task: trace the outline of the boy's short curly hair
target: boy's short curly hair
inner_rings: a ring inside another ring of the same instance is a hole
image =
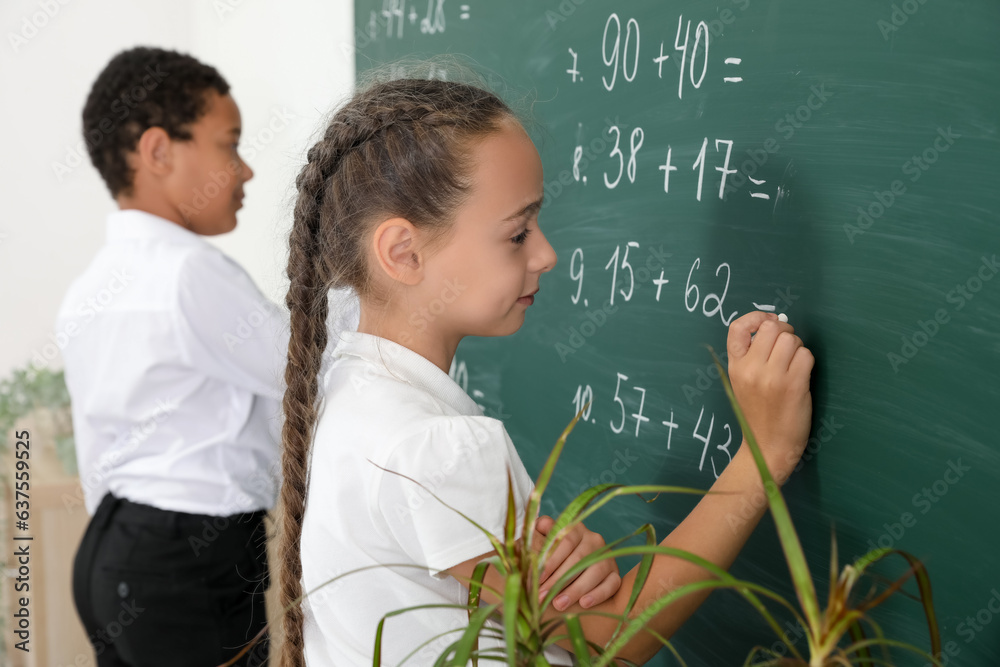
[[[150,127],[162,127],[172,139],[191,140],[190,127],[205,111],[207,90],[216,90],[221,96],[229,93],[229,85],[217,70],[186,54],[152,47],[138,47],[118,53],[98,76],[89,94],[82,113],[84,139],[91,160],[114,197],[132,192],[133,174],[127,160],[127,154],[134,150],[143,132]]]

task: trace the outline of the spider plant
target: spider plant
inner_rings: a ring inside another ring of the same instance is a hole
[[[806,559],[787,506],[771,474],[716,354],[709,348],[728,396],[759,470],[797,597],[797,606],[774,591],[736,577],[692,553],[659,545],[652,525],[646,524],[579,561],[556,582],[544,599],[540,600],[539,576],[547,553],[576,525],[615,498],[630,494],[705,493],[699,490],[673,486],[601,484],[590,488],[570,501],[540,545],[534,544],[535,534],[531,528],[538,517],[540,503],[568,437],[586,407],[579,412],[561,434],[540,473],[526,507],[520,538],[516,539],[516,513],[512,485],[508,476],[508,504],[504,532],[500,538],[479,527],[489,538],[497,554],[479,563],[468,585],[468,625],[437,659],[435,666],[477,664],[480,659],[504,662],[511,667],[542,667],[549,664],[542,653],[548,645],[569,639],[579,665],[586,667],[633,664],[615,656],[639,632],[652,633],[683,666],[685,662],[671,642],[646,626],[656,614],[684,595],[711,589],[732,589],[748,602],[781,639],[785,636],[770,607],[784,607],[804,629],[808,647],[804,654],[789,642],[787,657],[759,646],[753,648],[743,664],[770,667],[837,667],[893,665],[890,648],[911,652],[940,667],[941,647],[928,573],[920,560],[902,550],[874,549],[838,571],[836,539],[834,534],[830,564],[830,582],[825,609],[821,606]],[[602,559],[641,555],[633,591],[612,639],[602,646],[586,639],[579,616],[601,612],[554,613],[548,610],[559,591],[582,571]],[[915,580],[930,636],[931,654],[913,645],[888,638],[868,612],[899,592],[911,575]],[[635,603],[647,579],[654,556],[660,554],[684,559],[705,569],[715,577],[677,587],[637,611]],[[880,590],[875,586],[857,600],[859,584],[874,564],[893,555],[901,556],[909,566],[904,574]],[[501,603],[481,604],[486,568],[492,566],[501,574],[503,590],[488,589]],[[479,636],[499,636],[486,622],[491,617],[501,623],[504,649],[479,649]],[[379,665],[384,619],[376,632],[374,665]],[[626,546],[634,538],[642,538],[642,544]],[[400,610],[391,615],[416,611],[419,607]]]
[[[731,589],[745,599],[781,640],[785,635],[771,608],[782,607],[804,628],[807,645],[805,654],[789,641],[785,657],[761,646],[753,647],[743,664],[763,667],[870,667],[894,665],[890,648],[911,652],[940,667],[941,647],[928,573],[920,560],[902,550],[874,549],[838,571],[836,539],[832,540],[829,589],[822,609],[808,564],[786,504],[733,393],[728,377],[713,350],[709,349],[763,481],[767,500],[790,573],[798,605],[761,585],[736,578],[718,566],[690,552],[659,545],[653,527],[647,523],[580,560],[554,583],[546,582],[549,593],[541,600],[539,576],[546,557],[569,531],[612,500],[623,495],[672,493],[705,494],[702,490],[674,486],[601,484],[590,488],[571,500],[539,545],[533,527],[539,515],[541,500],[571,431],[588,405],[583,407],[564,430],[544,464],[526,506],[520,537],[516,537],[516,507],[509,472],[506,520],[502,536],[495,536],[454,508],[450,508],[475,525],[489,538],[496,554],[478,564],[471,579],[465,582],[469,590],[466,605],[421,605],[393,611],[383,617],[375,632],[373,667],[381,665],[385,620],[397,615],[446,608],[466,609],[469,622],[433,663],[437,667],[476,665],[482,660],[507,663],[508,667],[548,667],[544,650],[559,641],[570,641],[580,667],[601,667],[634,664],[616,656],[639,631],[651,634],[683,665],[687,665],[670,641],[647,626],[654,616],[681,597],[704,590]],[[603,559],[641,555],[636,580],[625,611],[620,617],[598,611],[558,612],[548,610],[561,589],[586,568]],[[888,638],[868,612],[899,592],[908,596],[902,585],[913,576],[930,635],[931,654],[913,645]],[[680,558],[700,566],[714,577],[677,587],[636,610],[636,603],[657,554]],[[910,565],[905,573],[880,590],[873,586],[863,597],[856,594],[872,565],[893,555],[901,556]],[[586,638],[579,617],[590,614],[611,616],[619,621],[613,637],[602,646]],[[502,591],[484,584],[486,570],[492,566],[502,575]],[[457,631],[429,638],[409,654],[404,664],[425,647]],[[502,641],[502,647],[479,648],[479,640],[486,635]],[[502,602],[487,604],[481,598],[485,589]],[[427,568],[412,563],[364,567],[404,567]],[[354,572],[336,576],[302,597]],[[502,631],[487,623],[490,618],[498,622]],[[636,537],[641,544],[625,545]],[[437,500],[448,505],[424,487]]]

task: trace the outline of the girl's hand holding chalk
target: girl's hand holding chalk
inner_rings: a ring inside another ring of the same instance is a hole
[[[771,473],[779,484],[786,480],[797,463],[805,447],[811,423],[812,406],[809,382],[814,360],[811,353],[794,333],[794,328],[774,313],[755,311],[738,318],[730,325],[728,338],[729,374],[735,395],[761,448]]]

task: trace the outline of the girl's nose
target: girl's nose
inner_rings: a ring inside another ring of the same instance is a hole
[[[539,227],[537,237],[538,241],[532,256],[532,261],[528,269],[542,273],[551,271],[557,263],[557,256],[553,248]]]

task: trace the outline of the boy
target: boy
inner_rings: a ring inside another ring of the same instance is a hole
[[[263,296],[245,271],[202,237],[232,231],[252,171],[237,154],[241,118],[226,81],[214,69],[185,54],[154,48],[135,48],[116,55],[96,79],[83,111],[83,127],[89,155],[119,207],[107,219],[107,242],[67,292],[56,325],[70,339],[63,351],[85,504],[92,518],[76,555],[73,576],[74,602],[102,667],[132,665],[219,665],[232,657],[265,625],[264,592],[268,586],[263,515],[273,506],[280,481],[278,441],[283,368],[288,339],[287,314]],[[267,636],[236,664],[266,665]]]

